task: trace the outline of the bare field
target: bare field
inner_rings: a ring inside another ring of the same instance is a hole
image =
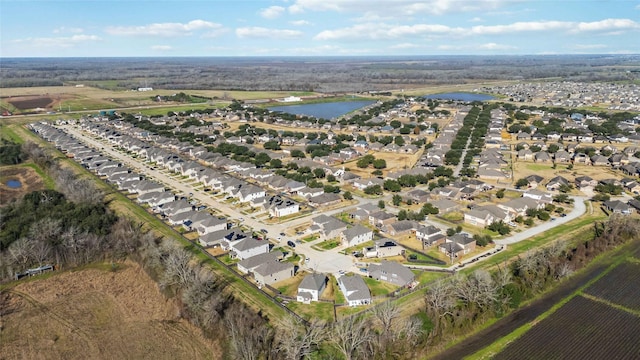
[[[197,329],[178,317],[179,311],[177,304],[164,298],[156,285],[136,263],[129,262],[119,265],[117,271],[110,271],[109,265],[58,274],[49,277],[21,283],[9,289],[0,323],[0,359],[159,359],[208,359],[221,357],[221,351],[217,345],[203,338]]]
[[[599,302],[591,300],[581,296],[576,296],[556,312],[536,325],[524,336],[516,340],[495,356],[494,359],[636,359],[640,351],[640,322],[636,316]]]
[[[33,191],[42,190],[45,188],[44,182],[42,179],[33,168],[25,166],[5,166],[0,168],[0,206],[5,205],[12,201],[22,197],[23,195]],[[6,183],[10,180],[17,180],[23,185],[18,188],[10,188]]]

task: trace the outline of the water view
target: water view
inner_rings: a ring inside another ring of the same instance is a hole
[[[423,97],[426,99],[449,100],[470,102],[477,101],[484,101],[496,99],[497,98],[491,95],[475,93],[457,92],[452,92],[450,93],[431,94]]]
[[[268,109],[274,111],[279,111],[297,115],[301,115],[312,116],[317,118],[332,119],[346,114],[371,104],[375,103],[375,101],[367,100],[362,100],[358,101],[337,102],[308,104],[269,107]]]
[[[18,180],[12,180],[14,179],[6,181],[6,185],[10,188],[20,188],[22,185],[20,181]]]

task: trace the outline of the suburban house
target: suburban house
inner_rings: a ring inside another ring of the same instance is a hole
[[[531,188],[535,188],[545,179],[541,176],[533,174],[526,177],[525,178],[528,182],[528,187]]]
[[[416,237],[418,241],[421,241],[423,248],[431,246],[435,244],[439,244],[444,242],[446,237],[445,236],[441,229],[437,228],[431,224],[427,226],[422,226],[416,229]]]
[[[553,198],[551,194],[540,191],[536,189],[532,189],[527,191],[522,194],[522,197],[525,197],[533,199],[541,202],[545,204],[549,204],[553,202]]]
[[[398,245],[397,243],[390,239],[381,239],[375,241],[373,247],[366,248],[363,252],[365,257],[371,258],[376,257],[380,258],[385,257],[398,256],[404,254],[404,248]]]
[[[265,263],[278,261],[282,259],[283,253],[279,251],[274,251],[256,255],[245,259],[237,263],[237,267],[240,272],[244,274],[247,274],[254,271],[254,269],[261,265]]]
[[[204,235],[212,232],[219,231],[227,229],[227,223],[226,219],[222,219],[212,216],[207,219],[199,223],[196,227],[199,235]]]
[[[609,200],[611,201],[606,201],[602,204],[606,209],[612,213],[627,215],[632,214],[633,210],[631,206],[622,202],[618,200]]]
[[[331,206],[339,203],[342,201],[342,197],[338,194],[334,193],[325,193],[308,198],[309,205],[316,207]]]
[[[227,246],[225,246],[230,252],[231,257],[240,259],[241,260],[257,255],[269,252],[269,242],[255,239],[251,237],[247,237],[242,240],[233,242],[227,240]]]
[[[327,275],[320,273],[315,273],[306,275],[300,284],[298,288],[297,297],[297,301],[302,303],[309,304],[313,301],[318,301],[327,284]]]
[[[418,227],[418,223],[416,221],[408,220],[404,220],[395,222],[386,226],[384,231],[391,236],[397,236],[402,235],[409,234]]]
[[[514,218],[518,216],[525,216],[528,209],[540,209],[544,208],[544,204],[533,199],[528,197],[522,197],[516,198],[503,203],[497,204],[498,207],[511,213],[512,217]]]
[[[265,197],[265,190],[257,186],[249,184],[247,185],[241,186],[238,190],[233,196],[238,198],[241,203],[250,201],[257,198]]]
[[[380,228],[384,226],[392,223],[396,221],[396,215],[381,210],[376,212],[369,215],[369,224],[378,228]]]
[[[373,231],[360,225],[356,225],[344,231],[341,235],[341,242],[349,247],[361,244],[365,242],[373,240]]]
[[[592,178],[588,176],[579,176],[575,178],[575,183],[578,188],[590,187],[594,187],[597,185],[597,181]]]
[[[299,204],[295,201],[277,196],[269,198],[269,201],[264,204],[264,208],[268,210],[270,216],[275,217],[282,217],[294,214],[299,212],[300,210]]]
[[[264,285],[268,285],[293,277],[295,273],[295,268],[294,264],[287,262],[281,262],[275,261],[261,264],[253,270],[253,274],[254,278],[258,284]]]
[[[349,276],[344,275],[338,278],[338,284],[340,289],[344,295],[348,305],[351,306],[367,305],[371,304],[372,300],[370,291],[361,277],[357,275]]]
[[[208,233],[200,236],[198,241],[203,247],[222,246],[225,250],[229,250],[229,244],[236,243],[243,239],[249,238],[247,234],[237,228],[232,228]]]
[[[314,233],[319,233],[322,240],[323,239],[331,239],[339,236],[343,231],[347,229],[347,224],[333,217],[322,214],[312,219],[312,224],[309,228],[309,232]]]
[[[448,236],[445,242],[439,246],[440,251],[444,253],[448,256],[452,258],[457,258],[467,254],[475,250],[476,245],[476,241],[471,237],[466,234],[459,233],[449,237]]]
[[[464,221],[472,225],[480,226],[484,227],[490,225],[494,222],[502,221],[507,222],[512,221],[508,211],[502,209],[495,205],[486,205],[484,206],[479,206],[472,209],[468,212],[464,214]]]
[[[565,178],[561,176],[556,176],[549,181],[546,186],[547,190],[550,191],[558,190],[561,186],[570,186],[570,185],[569,181]]]
[[[390,261],[384,260],[379,264],[371,263],[368,268],[369,277],[370,277],[379,281],[383,281],[402,287],[411,284],[415,279],[415,274],[406,267],[395,261]]]

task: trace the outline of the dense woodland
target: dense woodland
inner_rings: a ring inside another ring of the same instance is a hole
[[[575,81],[622,81],[631,79],[626,66],[638,64],[638,55],[564,55],[560,56],[460,56],[390,57],[293,57],[273,58],[269,57],[217,58],[58,58],[3,59],[3,65],[0,69],[1,87],[58,86],[72,82],[81,82],[113,89],[135,89],[148,86],[161,89],[281,90],[292,91],[315,91],[329,93],[351,91],[373,91],[441,84],[460,84],[483,80],[509,80],[553,78]]]

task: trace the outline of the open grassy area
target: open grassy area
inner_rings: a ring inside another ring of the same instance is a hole
[[[333,303],[325,302],[313,302],[310,304],[305,304],[297,302],[292,301],[287,304],[287,307],[292,310],[298,314],[302,317],[308,320],[319,320],[325,322],[330,322],[334,321]]]

